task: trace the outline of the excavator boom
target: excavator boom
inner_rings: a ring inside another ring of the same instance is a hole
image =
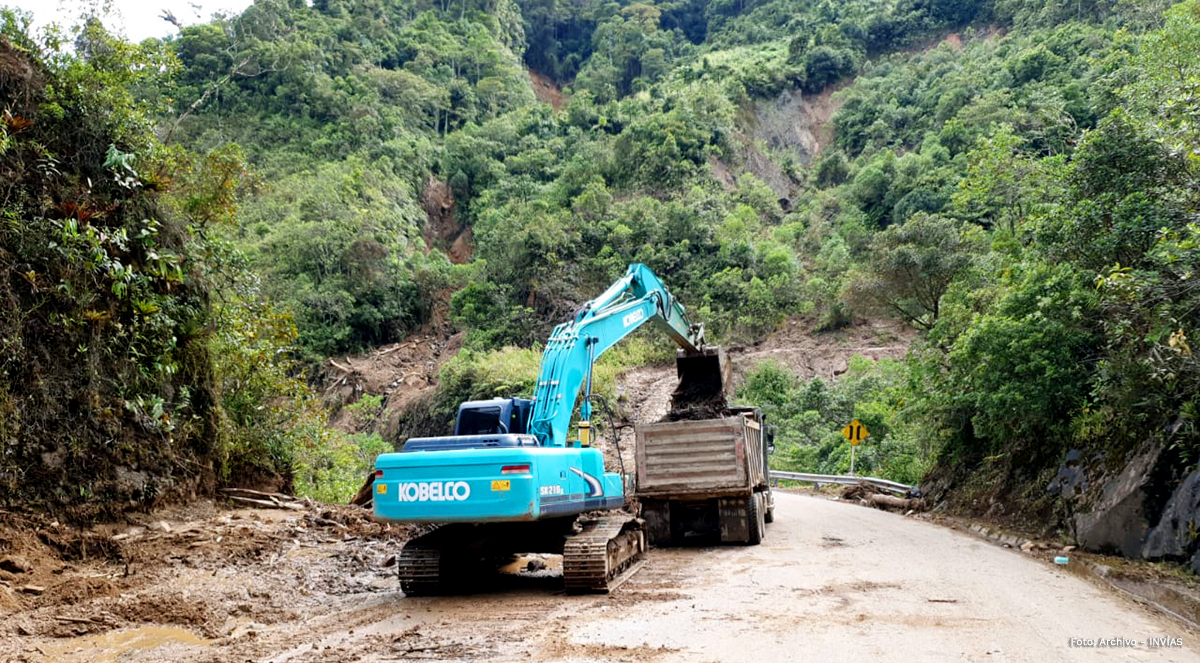
[[[590,391],[590,374],[595,361],[603,353],[647,322],[651,322],[668,334],[680,347],[684,356],[704,356],[704,326],[691,322],[684,308],[650,269],[640,264],[629,265],[626,274],[601,295],[585,304],[571,321],[560,324],[554,330],[544,350],[534,396],[534,405],[529,430],[546,446],[562,447],[567,444],[568,429],[581,388]],[[590,404],[586,398],[581,405],[581,421],[590,421]]]

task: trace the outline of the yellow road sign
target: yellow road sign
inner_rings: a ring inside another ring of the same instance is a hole
[[[851,445],[858,445],[869,436],[869,431],[859,420],[855,419],[841,430],[841,434],[849,441]]]

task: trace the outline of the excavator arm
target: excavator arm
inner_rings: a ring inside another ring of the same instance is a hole
[[[590,395],[592,369],[595,361],[607,350],[647,322],[651,322],[662,329],[688,354],[703,354],[704,326],[690,322],[684,307],[671,294],[659,278],[643,264],[631,264],[624,276],[603,293],[583,306],[572,320],[558,325],[554,330],[544,349],[534,396],[534,403],[528,431],[537,437],[542,446],[562,447],[567,445],[568,428],[581,390]],[[590,420],[590,402],[585,398],[580,408],[582,422]],[[589,441],[586,423],[581,426],[581,437],[586,445]]]

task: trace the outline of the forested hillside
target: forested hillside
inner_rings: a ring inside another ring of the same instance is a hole
[[[1146,466],[1144,529],[1154,528],[1177,487],[1198,483],[1200,363],[1191,348],[1199,316],[1200,3],[1144,1],[688,0],[669,2],[463,0],[363,2],[258,0],[242,14],[182,29],[178,36],[133,47],[91,22],[68,50],[56,36],[37,39],[10,13],[0,38],[0,169],[4,174],[0,266],[5,270],[0,430],[5,443],[3,500],[91,504],[102,498],[99,487],[65,493],[63,476],[107,457],[113,486],[137,474],[120,499],[151,500],[164,488],[239,477],[274,477],[313,494],[341,497],[372,454],[402,440],[332,433],[306,386],[324,359],[399,341],[428,327],[465,331],[464,351],[444,368],[442,385],[412,416],[440,426],[458,399],[496,387],[527,388],[541,338],[635,261],[654,268],[722,343],[755,343],[791,317],[829,335],[861,319],[892,319],[921,332],[905,362],[856,362],[838,382],[801,381],[777,364],[752,369],[739,397],[766,405],[780,429],[780,468],[845,472],[849,454],[836,432],[850,416],[863,420],[874,435],[859,457],[862,471],[926,485],[955,508],[1050,529],[1075,527],[1077,514],[1101,510],[1088,492],[1137,457]],[[1159,530],[1177,559],[1193,554],[1195,515]],[[47,493],[30,493],[30,481],[56,471]],[[143,457],[149,443],[184,471]],[[630,366],[648,356],[639,348],[611,361]],[[1046,491],[1056,476],[1076,482],[1067,493]]]

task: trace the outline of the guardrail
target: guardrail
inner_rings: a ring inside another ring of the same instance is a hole
[[[882,490],[908,497],[920,497],[920,490],[916,487],[880,478],[839,475],[828,475],[770,470],[770,476],[772,480],[780,479],[822,484],[856,485],[864,482],[872,485]]]

